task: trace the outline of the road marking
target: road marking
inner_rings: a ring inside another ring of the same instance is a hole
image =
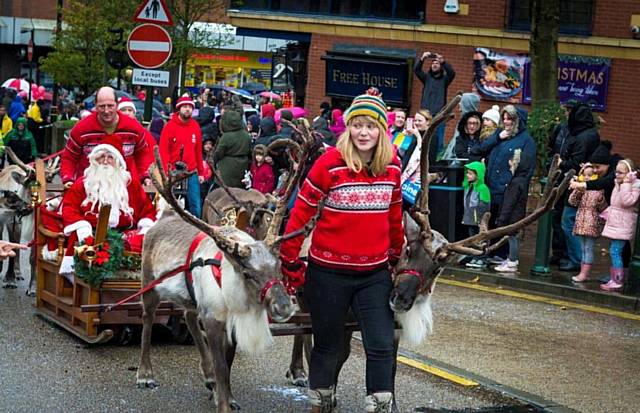
[[[418,369],[437,376],[456,383],[465,386],[478,386],[479,383],[454,374],[450,373],[438,368],[416,360],[402,356],[397,357],[398,362]]]
[[[442,278],[437,281],[446,285],[462,287],[501,295],[554,305],[561,307],[579,309],[585,311],[603,314],[631,320],[640,321],[640,315],[606,308],[555,299],[547,297],[535,295],[527,293],[523,293],[511,290],[486,286]]]

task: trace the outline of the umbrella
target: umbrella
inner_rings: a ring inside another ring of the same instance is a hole
[[[245,90],[229,87],[225,87],[225,90],[233,94],[235,94],[248,99],[253,100],[254,96],[249,92]]]
[[[242,89],[246,90],[252,93],[258,93],[267,90],[267,86],[262,83],[258,82],[246,82],[242,87]]]
[[[307,111],[306,109],[299,107],[291,107],[287,108],[284,108],[278,109],[275,113],[274,119],[277,124],[280,120],[282,110],[289,110],[293,115],[294,119],[297,119],[306,116],[308,112]]]
[[[7,80],[2,84],[3,89],[4,88],[10,88],[14,89],[18,91],[24,91],[28,92],[29,90],[29,82],[23,79],[13,78],[11,78]]]
[[[272,100],[281,100],[281,96],[274,92],[267,91],[263,91],[263,92],[259,94],[260,96],[271,99]]]

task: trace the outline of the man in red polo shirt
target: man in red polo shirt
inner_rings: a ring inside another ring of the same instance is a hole
[[[148,175],[148,168],[153,160],[153,153],[145,138],[145,130],[139,122],[117,112],[115,91],[109,87],[103,87],[98,90],[96,97],[96,111],[76,124],[70,133],[69,138],[61,156],[60,175],[63,182],[67,188],[71,186],[75,180],[81,177],[84,171],[89,165],[88,156],[92,149],[103,142],[106,135],[114,135],[118,137],[122,145],[127,168],[131,175],[144,182]]]

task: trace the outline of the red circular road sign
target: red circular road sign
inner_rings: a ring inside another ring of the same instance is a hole
[[[158,25],[152,24],[142,24],[133,29],[127,41],[127,51],[132,61],[137,65],[143,68],[152,69],[162,66],[170,57],[172,50],[172,41],[167,31]]]

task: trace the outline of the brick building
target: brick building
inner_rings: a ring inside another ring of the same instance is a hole
[[[37,8],[33,0],[1,0],[0,8],[0,82],[11,77],[18,77],[29,73],[29,64],[25,54],[33,29],[33,41],[34,45],[33,58],[33,77],[37,83],[45,82],[50,83],[52,79],[41,79],[37,63],[39,58],[46,55],[51,48],[56,24],[56,14],[57,0],[37,0]]]
[[[379,74],[387,72],[406,89],[400,92],[403,101],[392,104],[407,106],[415,113],[419,105],[422,85],[411,71],[413,62],[425,51],[439,52],[455,68],[457,75],[449,90],[450,97],[458,90],[471,91],[474,80],[473,56],[475,48],[482,47],[497,52],[514,55],[528,52],[530,19],[527,0],[460,0],[458,13],[444,13],[445,1],[397,0],[393,2],[378,2],[359,0],[334,1],[278,0],[234,0],[227,12],[228,19],[241,33],[299,40],[306,66],[298,75],[307,81],[296,92],[305,96],[305,106],[314,114],[322,101],[346,102],[350,96],[367,89],[361,78],[344,77],[345,82],[362,83],[353,88],[346,84],[336,86],[333,78],[327,83],[327,69],[361,66],[354,71],[379,68]],[[599,114],[606,122],[601,132],[602,137],[614,141],[614,151],[640,161],[640,148],[635,131],[640,128],[640,117],[636,115],[635,97],[640,96],[640,40],[632,38],[631,27],[640,24],[640,3],[636,0],[563,0],[561,14],[561,36],[559,40],[559,54],[582,56],[589,59],[610,59],[609,79],[604,89],[606,109]],[[496,103],[483,95],[481,111]],[[452,135],[453,122],[449,122],[447,137]],[[335,61],[344,65],[335,67]],[[385,98],[395,93],[391,90]]]

